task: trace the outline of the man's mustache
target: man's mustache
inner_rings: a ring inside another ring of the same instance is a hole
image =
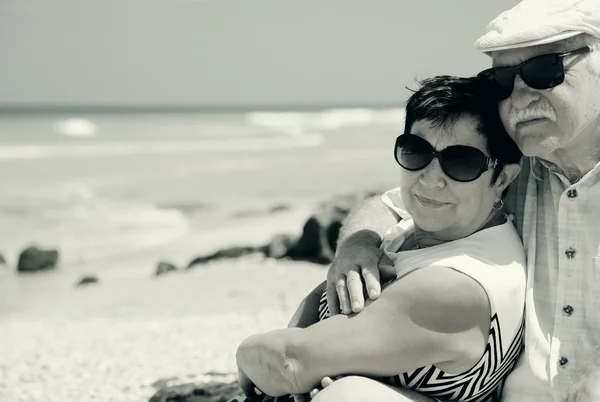
[[[554,109],[549,105],[544,103],[532,105],[524,109],[511,109],[508,120],[509,126],[513,131],[516,128],[517,124],[537,119],[547,119],[553,122],[556,122],[556,113]]]

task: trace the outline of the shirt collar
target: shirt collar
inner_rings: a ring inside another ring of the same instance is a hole
[[[570,182],[559,167],[553,163],[536,157],[529,157],[530,163],[530,167],[531,173],[537,181],[542,181],[543,179],[544,170],[555,175],[562,181],[569,185],[575,184],[581,181],[581,178],[573,183]],[[600,164],[599,162],[589,174],[583,177],[587,176],[590,174],[595,175],[600,172]]]
[[[554,174],[565,186],[570,186],[578,182],[578,179],[575,183],[571,183],[568,178],[564,175],[562,171],[558,166],[551,162],[535,157],[530,157],[531,172],[534,178],[538,181],[543,181],[544,170],[551,174]]]
[[[531,172],[534,178],[538,181],[542,181],[543,179],[543,170],[546,169],[550,170],[548,166],[548,162],[542,160],[536,157],[529,157],[530,165]]]

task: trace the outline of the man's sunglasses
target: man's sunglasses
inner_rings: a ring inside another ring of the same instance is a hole
[[[488,157],[479,149],[469,146],[457,145],[448,147],[440,151],[436,151],[430,143],[424,139],[414,134],[402,134],[396,140],[394,154],[397,163],[406,170],[413,171],[421,170],[428,166],[434,158],[438,158],[442,171],[450,178],[459,182],[469,182],[475,180],[491,167],[494,168],[497,164],[497,162]]]
[[[587,46],[569,52],[546,54],[531,58],[516,66],[490,68],[479,73],[478,77],[482,78],[488,83],[492,85],[492,90],[500,100],[508,99],[513,91],[514,87],[515,76],[518,74],[529,87],[540,90],[553,88],[563,83],[565,76],[565,70],[563,60],[565,57],[583,54],[590,52],[591,48]]]

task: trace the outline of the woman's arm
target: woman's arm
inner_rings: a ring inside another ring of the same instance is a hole
[[[457,363],[466,370],[477,362],[484,353],[489,334],[490,310],[488,298],[483,288],[473,279],[452,269],[444,267],[427,267],[413,272],[390,285],[376,302],[370,304],[359,314],[351,316],[338,315],[304,329],[297,328],[277,330],[249,338],[240,345],[237,355],[238,365],[260,389],[270,395],[276,396],[288,393],[308,393],[323,377],[347,374],[360,374],[369,376],[386,376],[410,371],[430,364]]]

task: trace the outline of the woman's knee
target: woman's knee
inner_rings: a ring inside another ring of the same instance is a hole
[[[350,402],[370,402],[374,401],[383,402],[423,402],[431,400],[409,391],[398,390],[370,378],[358,376],[348,376],[336,381],[318,393],[312,402],[337,402],[341,401]]]
[[[367,401],[369,400],[366,393],[366,389],[373,388],[369,381],[374,381],[365,377],[355,376],[348,376],[335,381],[335,382],[319,392],[312,402],[323,402],[346,401],[350,402]]]

